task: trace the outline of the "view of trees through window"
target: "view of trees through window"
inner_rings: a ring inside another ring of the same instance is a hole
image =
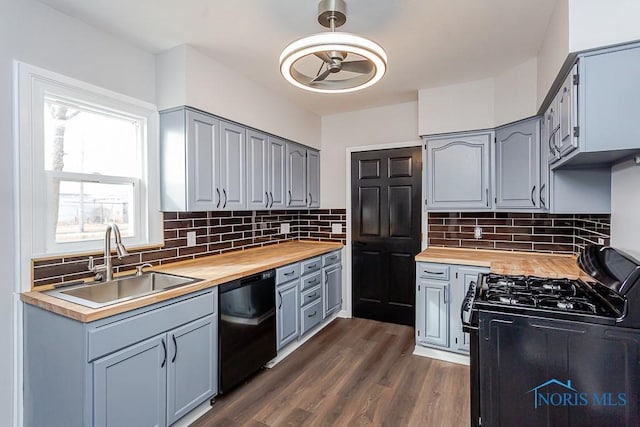
[[[136,120],[113,113],[48,98],[45,102],[44,155],[45,167],[50,187],[50,204],[55,222],[55,242],[58,243],[102,238],[106,223],[117,222],[124,238],[135,234],[136,185],[141,175],[140,166],[140,123]]]

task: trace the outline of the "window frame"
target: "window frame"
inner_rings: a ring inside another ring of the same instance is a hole
[[[36,258],[100,252],[104,245],[103,239],[55,243],[55,220],[46,213],[51,212],[50,177],[66,175],[75,179],[85,176],[89,181],[100,181],[106,183],[123,182],[131,178],[101,175],[98,180],[91,174],[47,171],[45,167],[44,136],[44,103],[46,99],[66,101],[106,114],[110,113],[136,121],[140,124],[141,142],[137,148],[140,159],[139,181],[134,188],[134,196],[139,205],[136,213],[135,236],[122,239],[128,248],[162,245],[163,241],[162,214],[160,210],[158,113],[155,105],[142,101],[15,60],[14,64],[15,86],[14,100],[17,115],[16,128],[16,139],[19,169],[18,178],[18,211],[20,239],[19,243],[22,262]]]

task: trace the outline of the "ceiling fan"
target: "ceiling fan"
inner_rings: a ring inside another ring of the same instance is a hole
[[[339,32],[335,30],[346,22],[346,5],[344,0],[320,0],[318,7],[318,21],[322,26],[331,30],[330,32],[319,33],[295,41],[285,48],[280,57],[280,67],[282,75],[292,84],[307,90],[325,93],[341,93],[359,90],[372,85],[381,79],[386,70],[387,55],[380,46],[371,40],[349,33]],[[317,72],[310,75],[303,65],[309,64],[309,57],[314,57],[322,61]],[[342,78],[328,78],[333,74]],[[347,61],[347,56],[354,59]]]

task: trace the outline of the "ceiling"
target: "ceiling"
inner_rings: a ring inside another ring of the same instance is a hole
[[[318,0],[134,0],[39,0],[60,11],[118,36],[152,53],[157,53],[181,44],[189,44],[221,63],[317,114],[323,115],[417,100],[417,90],[494,76],[507,69],[537,55],[556,0],[347,0],[347,22],[340,30],[370,38],[383,46],[388,56],[388,72],[380,83],[363,91],[346,94],[316,94],[290,86],[280,75],[278,62],[280,53],[289,42],[304,36],[327,30],[316,22]]]

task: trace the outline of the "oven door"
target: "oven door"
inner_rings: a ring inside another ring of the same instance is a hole
[[[603,325],[511,314],[505,314],[479,310],[478,352],[480,411],[482,425],[496,427],[518,426],[581,427],[587,424],[594,426],[640,426],[639,402],[640,394],[640,335],[637,330]]]

